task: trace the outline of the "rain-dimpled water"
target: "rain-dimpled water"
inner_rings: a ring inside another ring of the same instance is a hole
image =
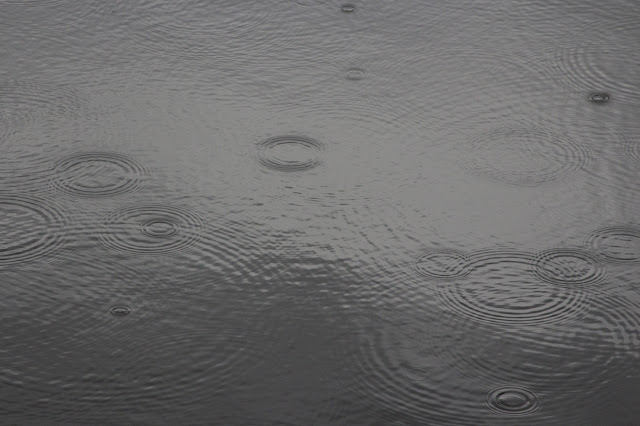
[[[162,425],[640,425],[640,54],[640,3],[634,0],[455,0],[368,0],[343,2],[334,0],[0,0],[0,425]]]

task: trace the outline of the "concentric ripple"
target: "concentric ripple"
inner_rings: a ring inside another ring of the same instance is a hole
[[[567,248],[558,248],[544,251],[537,254],[533,271],[536,276],[542,280],[552,284],[556,284],[574,286],[582,286],[594,284],[601,282],[605,277],[606,273],[606,269],[596,257],[586,250]]]
[[[198,214],[182,207],[155,205],[147,206],[134,206],[121,209],[108,214],[104,219],[104,230],[99,236],[102,243],[109,248],[122,251],[140,254],[157,254],[184,250],[195,244],[201,239],[205,222]]]
[[[42,198],[31,196],[0,193],[0,267],[13,265],[48,257],[65,247],[71,247],[71,241],[70,236],[65,234],[66,221],[64,212],[58,206]]]
[[[451,279],[467,276],[471,271],[470,257],[465,253],[454,250],[445,250],[443,251],[434,251],[425,253],[419,256],[415,262],[414,267],[418,273],[426,277],[432,278]]]
[[[533,254],[507,249],[492,249],[470,253],[471,264],[469,268],[474,272],[464,279],[440,283],[436,288],[436,294],[444,305],[454,312],[483,323],[506,325],[528,325],[554,322],[572,317],[583,308],[586,297],[583,293],[559,286],[542,285],[530,272],[535,260]]]
[[[568,179],[574,173],[589,166],[592,160],[592,154],[588,148],[564,133],[540,128],[499,128],[479,135],[466,142],[461,165],[467,172],[476,177],[516,186],[536,186]]]
[[[514,386],[504,386],[495,388],[489,391],[486,396],[486,404],[492,410],[501,414],[513,416],[522,416],[530,414],[536,411],[540,408],[539,397],[533,392],[525,388]]]
[[[607,261],[615,263],[628,263],[640,261],[640,227],[628,226],[609,226],[595,230],[586,237],[585,242],[588,247],[594,250]]]
[[[270,169],[285,172],[299,172],[309,170],[322,164],[323,161],[320,155],[325,148],[324,144],[314,139],[302,136],[288,135],[271,138],[261,142],[257,146],[257,160],[264,166]]]
[[[55,187],[70,194],[87,197],[95,197],[112,196],[138,190],[141,186],[143,178],[148,173],[144,165],[134,158],[124,154],[105,152],[91,152],[72,155],[58,162],[54,167],[52,180]]]

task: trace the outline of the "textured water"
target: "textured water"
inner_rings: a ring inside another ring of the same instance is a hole
[[[640,217],[640,49],[640,3],[630,0],[463,0],[454,2],[295,0],[226,2],[215,0],[0,0],[0,424],[425,425],[631,425],[640,423]]]

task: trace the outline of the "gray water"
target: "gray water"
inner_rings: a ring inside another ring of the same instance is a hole
[[[634,0],[496,0],[430,1],[236,0],[0,0],[0,423],[5,424],[450,425],[632,425],[640,423],[640,184],[640,4]]]

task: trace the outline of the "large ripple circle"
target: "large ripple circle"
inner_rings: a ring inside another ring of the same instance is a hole
[[[589,252],[585,250],[568,248],[558,248],[544,251],[539,253],[536,257],[535,266],[533,271],[536,276],[542,280],[552,284],[579,286],[595,284],[600,282],[604,279],[606,272],[605,266],[601,264],[597,258]]]
[[[568,179],[578,170],[588,167],[593,157],[591,151],[585,146],[563,133],[542,128],[507,128],[496,129],[480,134],[464,143],[464,150],[460,164],[470,174],[479,178],[510,185],[527,187],[536,186]]]
[[[70,156],[58,162],[54,167],[52,180],[55,187],[63,191],[77,196],[94,197],[111,196],[134,191],[140,188],[142,180],[147,171],[143,164],[134,158],[123,154],[107,152],[92,152],[90,153],[82,153]]]
[[[103,219],[103,231],[99,236],[102,243],[109,248],[121,251],[139,254],[155,254],[179,251],[186,249],[195,244],[201,239],[206,222],[196,213],[181,207],[158,205],[150,205],[148,206],[131,206],[110,213]]]
[[[299,172],[309,170],[323,163],[320,153],[326,148],[324,144],[314,139],[302,136],[286,135],[268,139],[257,144],[257,159],[260,164],[270,169],[285,172]]]
[[[623,263],[640,262],[640,227],[628,226],[609,226],[595,230],[586,237],[586,243],[588,247],[594,250],[607,261],[615,263]]]
[[[70,237],[65,231],[65,214],[58,206],[42,198],[31,196],[0,193],[0,267],[23,263],[50,256],[58,250],[70,244]]]
[[[474,252],[470,254],[472,273],[466,277],[440,283],[436,288],[436,293],[442,304],[452,311],[478,322],[501,325],[527,325],[556,322],[573,316],[582,309],[586,297],[583,293],[559,286],[543,285],[530,273],[535,257],[529,253],[506,249],[491,249]]]

